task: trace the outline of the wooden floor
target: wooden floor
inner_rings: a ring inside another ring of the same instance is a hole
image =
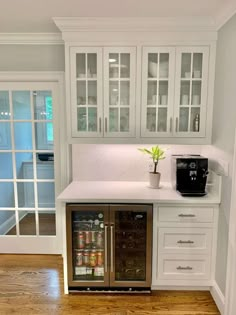
[[[72,314],[85,315],[130,315],[134,314],[143,315],[193,315],[220,314],[211,297],[210,293],[197,291],[192,292],[176,291],[156,291],[150,295],[131,295],[87,294],[83,294],[63,295],[63,284],[62,259],[60,256],[42,255],[0,255],[0,315],[7,315],[11,314],[22,315],[68,315]]]

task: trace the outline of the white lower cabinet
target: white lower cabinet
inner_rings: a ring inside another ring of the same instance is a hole
[[[218,212],[218,205],[183,205],[172,206],[174,205],[157,205],[154,207],[153,228],[153,268],[152,287],[165,286],[184,286],[188,287],[210,286],[214,277],[217,232]]]

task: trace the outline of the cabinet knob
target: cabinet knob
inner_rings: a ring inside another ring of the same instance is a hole
[[[170,133],[172,133],[172,116],[170,119]]]
[[[176,117],[176,120],[175,131],[178,132],[178,117]]]
[[[102,130],[101,121],[101,116],[99,119],[99,131],[101,134]]]
[[[107,117],[105,117],[105,131],[107,134]]]

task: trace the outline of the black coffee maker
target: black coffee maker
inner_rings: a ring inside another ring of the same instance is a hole
[[[205,192],[208,170],[208,159],[199,155],[172,155],[172,182],[177,191],[178,191],[184,196],[194,196],[194,197],[206,195],[206,190]]]

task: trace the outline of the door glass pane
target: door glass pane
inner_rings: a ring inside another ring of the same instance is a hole
[[[17,188],[18,206],[20,208],[26,207],[30,207],[34,208],[35,207],[34,188],[34,183],[32,182],[18,182],[17,184]]]
[[[190,78],[191,76],[191,53],[182,53],[181,68],[181,78]]]
[[[109,84],[109,104],[112,105],[118,105],[119,99],[119,82],[117,81],[110,81]]]
[[[85,105],[87,103],[86,92],[86,81],[78,81],[77,84],[77,104],[80,105]]]
[[[13,117],[15,120],[24,119],[29,120],[31,119],[30,92],[31,91],[14,91],[12,92],[13,112]]]
[[[0,153],[0,179],[12,179],[13,177],[13,173],[12,166],[13,168],[12,161],[12,153]],[[0,197],[1,199],[2,197],[2,196]]]
[[[36,149],[39,150],[52,150],[53,148],[53,124],[50,122],[38,122],[36,123],[35,124],[35,135]]]
[[[85,76],[85,66],[86,62],[85,61],[85,54],[83,53],[77,53],[76,56],[76,77],[79,78],[84,78]]]
[[[74,280],[84,280],[90,281],[97,280],[104,281],[104,272],[105,250],[104,246],[105,242],[104,225],[104,215],[103,211],[73,211],[72,214],[72,234],[73,276]]]
[[[34,113],[34,119],[37,120],[51,120],[53,119],[53,115],[52,98],[51,91],[33,91],[33,95]]]
[[[32,152],[24,152],[20,153],[15,153],[16,167],[16,174],[18,179],[33,179],[34,176],[33,171],[33,157]]]
[[[147,221],[146,212],[124,211],[116,211],[115,214],[115,281],[144,281],[146,278],[146,241]]]
[[[120,84],[120,105],[129,105],[130,103],[130,82],[128,81],[121,81]]]
[[[56,220],[55,211],[53,210],[51,211],[38,211],[39,229],[39,235],[56,235]]]
[[[147,130],[152,132],[156,131],[156,108],[147,108],[147,121],[146,119],[147,123]]]
[[[6,122],[0,122],[0,149],[5,150],[10,150],[11,148],[11,134],[10,123]]]
[[[181,81],[181,85],[180,98],[180,105],[189,105],[190,99],[190,81]]]
[[[194,53],[193,56],[193,78],[201,78],[202,76],[202,64],[203,54],[201,53]]]
[[[109,56],[109,77],[112,78],[118,78],[119,76],[119,54],[117,53],[110,53]]]
[[[97,81],[88,81],[88,104],[91,105],[96,105],[97,103]]]
[[[54,179],[54,162],[52,161],[47,161],[41,162],[43,161],[37,161],[36,168],[36,172],[38,180],[39,179]]]
[[[96,78],[97,76],[97,57],[96,53],[88,53],[87,56],[87,77]]]
[[[148,77],[151,78],[156,78],[157,76],[158,57],[158,54],[156,53],[149,53],[148,56]]]
[[[148,85],[147,98],[147,104],[150,105],[154,105],[158,104],[157,87],[157,81],[148,81]]]
[[[82,107],[77,109],[78,121],[78,125],[77,127],[78,131],[87,131],[87,119],[86,108],[84,107]]]
[[[160,59],[159,76],[161,78],[168,78],[169,74],[169,54],[167,53],[160,53]]]
[[[179,125],[179,131],[182,132],[188,131],[189,115],[189,108],[180,108]]]
[[[162,105],[167,105],[168,103],[168,81],[159,81],[159,104]]]
[[[55,206],[55,193],[54,182],[39,182],[37,183],[38,201],[38,206],[41,208],[54,208]]]
[[[129,78],[130,76],[130,54],[128,53],[121,53],[120,56],[121,59],[120,64],[120,77],[123,78]]]
[[[3,228],[0,229],[0,235],[16,235],[16,219],[15,210],[5,210],[1,211],[0,212],[0,223]]]
[[[10,112],[9,99],[9,95],[8,91],[0,91],[0,120],[6,120],[10,119]]]
[[[20,150],[32,150],[32,126],[30,122],[15,122],[14,125],[14,133],[15,145],[15,149]]]
[[[36,235],[36,222],[35,213],[33,210],[32,212],[26,211],[19,211],[19,229],[20,235]]]
[[[112,132],[118,132],[119,130],[119,115],[118,108],[110,108],[109,111],[109,131]]]
[[[88,110],[88,131],[96,132],[98,130],[97,125],[97,108],[91,107],[89,107]]]
[[[167,130],[167,108],[159,108],[158,113],[158,131],[161,132],[166,132]]]
[[[14,193],[14,189],[13,182],[0,182],[0,207],[4,208],[9,207],[13,207],[15,206]]]
[[[121,108],[120,111],[120,131],[123,132],[128,132],[129,130],[129,108]]]

